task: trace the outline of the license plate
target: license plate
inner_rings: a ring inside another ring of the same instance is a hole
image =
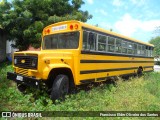
[[[19,76],[17,75],[16,79],[20,81],[23,81],[23,77],[21,76]]]

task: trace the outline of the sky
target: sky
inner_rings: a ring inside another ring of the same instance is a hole
[[[87,23],[93,25],[97,25],[102,28],[109,30],[111,29],[115,32],[130,37],[146,42],[149,42],[152,38],[157,36],[159,34],[154,32],[157,26],[160,26],[160,0],[82,0],[86,3],[85,4],[81,6],[81,10],[85,11],[86,9],[93,16],[92,19],[88,20]],[[8,0],[9,2],[13,0]]]
[[[114,32],[119,33],[123,35],[137,39],[146,42],[150,42],[148,41],[152,39],[150,38],[156,37],[158,34],[154,32],[157,26],[160,26],[160,0],[82,0],[86,3],[82,5],[81,10],[86,10],[91,14],[93,15],[92,19],[88,20],[87,23],[93,25],[99,24],[97,25],[100,27],[108,30],[113,29]]]

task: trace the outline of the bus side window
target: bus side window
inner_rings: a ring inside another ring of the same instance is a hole
[[[141,55],[143,55],[144,57],[145,53],[145,47],[146,46],[142,45]]]
[[[153,57],[153,47],[151,47],[151,57]]]
[[[98,51],[106,51],[106,36],[102,35],[98,35]]]
[[[83,48],[81,49],[85,50],[90,49],[86,46],[88,46],[88,32],[87,31],[83,31]]]
[[[147,55],[149,58],[150,54],[150,47],[148,45],[147,52],[148,50]]]
[[[145,56],[148,56],[148,46],[146,46],[145,51]]]
[[[138,49],[137,54],[140,55],[141,55],[141,45],[138,45]]]
[[[137,45],[138,44],[134,43],[134,49],[133,47],[134,51],[135,56],[137,53]]]
[[[111,37],[108,37],[108,51],[110,52],[114,52],[115,48],[115,38]]]
[[[88,41],[89,47],[90,50],[94,50],[95,52],[96,48],[96,40],[97,36],[96,38],[97,34],[95,33],[90,32],[89,35]]]
[[[127,42],[123,40],[122,43],[122,53],[127,53]]]
[[[133,54],[133,44],[129,42],[128,43],[128,54]]]
[[[122,45],[120,44],[122,44],[122,40],[120,39],[116,39],[116,43],[115,52],[120,53],[121,53],[122,49]]]
[[[149,47],[148,52],[148,57],[152,56],[151,55],[151,47]]]

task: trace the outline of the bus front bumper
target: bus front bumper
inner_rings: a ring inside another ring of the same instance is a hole
[[[15,81],[16,83],[23,84],[27,86],[28,86],[40,89],[42,86],[42,80],[39,80],[35,78],[25,76],[10,72],[7,72],[7,79]]]

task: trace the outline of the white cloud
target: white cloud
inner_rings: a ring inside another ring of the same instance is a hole
[[[122,34],[127,36],[131,36],[136,32],[138,32],[138,30],[146,32],[151,32],[156,28],[154,27],[160,26],[160,20],[156,20],[142,21],[138,19],[134,19],[131,15],[127,13],[128,14],[126,14],[120,19],[122,20],[117,21],[115,24],[116,31],[117,30]]]
[[[146,2],[146,0],[130,0],[134,5],[141,6],[145,4]]]
[[[104,10],[102,9],[98,10],[101,11],[99,12],[105,16],[107,16],[107,12]]]
[[[87,0],[88,4],[93,4],[94,1],[92,0]]]
[[[108,23],[103,21],[99,23],[99,27],[103,27],[102,28],[110,30],[112,27],[113,26]]]
[[[119,22],[118,20],[115,24],[115,28],[121,33],[128,36],[132,35],[135,31],[136,33],[136,30],[140,24],[140,21],[132,18],[129,14],[125,14]]]
[[[142,22],[141,26],[140,26],[142,30],[147,31],[154,31],[156,27],[160,26],[160,20],[149,20],[151,21],[146,21]]]
[[[123,5],[123,4],[122,0],[113,0],[113,4],[112,2],[113,5],[118,7]]]
[[[96,8],[95,13],[100,13],[105,16],[107,16],[107,12],[103,9],[97,9]]]

